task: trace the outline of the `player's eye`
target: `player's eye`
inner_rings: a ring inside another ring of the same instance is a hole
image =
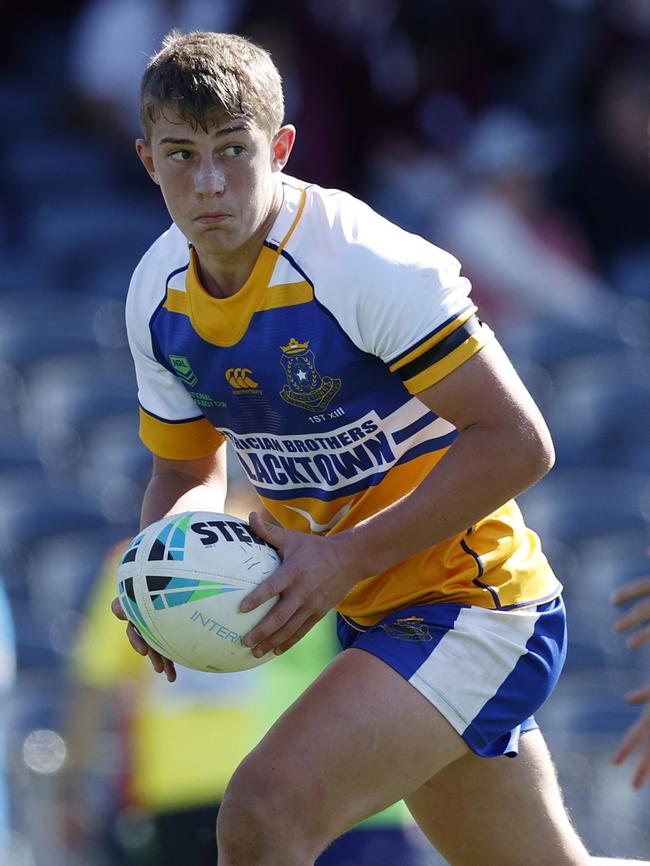
[[[180,150],[178,151],[174,151],[169,154],[169,158],[175,161],[186,161],[191,158],[191,152],[184,150]]]
[[[226,147],[223,152],[225,156],[239,156],[245,151],[245,147],[241,145],[235,144],[231,144]]]

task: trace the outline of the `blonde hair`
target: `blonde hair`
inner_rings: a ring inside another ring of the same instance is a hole
[[[207,131],[208,125],[216,119],[236,117],[244,117],[256,121],[273,135],[283,123],[284,103],[281,77],[269,53],[246,38],[238,35],[212,32],[192,32],[184,34],[174,28],[164,39],[161,50],[151,58],[142,79],[140,98],[140,120],[144,136],[149,139],[154,123],[169,109],[183,120]]]

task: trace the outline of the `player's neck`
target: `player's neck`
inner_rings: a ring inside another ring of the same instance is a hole
[[[255,233],[242,245],[236,249],[227,253],[213,253],[195,248],[198,271],[202,285],[209,294],[216,298],[225,298],[236,294],[247,282],[255,266],[261,249],[282,204],[282,192],[279,188],[274,195],[268,214]]]
[[[243,250],[238,250],[237,254],[212,256],[197,252],[197,267],[202,287],[215,298],[225,298],[236,294],[246,283],[255,265],[261,244],[260,242],[249,255],[243,255]]]

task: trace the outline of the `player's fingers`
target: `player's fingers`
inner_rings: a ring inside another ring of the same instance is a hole
[[[629,703],[636,704],[644,703],[650,701],[650,682],[643,687],[627,694],[626,699]],[[647,717],[648,732],[650,735],[650,716]]]
[[[158,673],[164,673],[169,681],[172,682],[176,680],[176,672],[172,661],[164,657],[148,645],[131,622],[127,627],[127,636],[134,650],[143,656],[147,656],[154,670]]]
[[[148,654],[150,648],[149,646],[132,623],[129,623],[126,630],[127,637],[133,649],[139,654],[144,656]]]
[[[174,682],[176,678],[176,673],[174,663],[169,659],[163,656],[147,644],[147,655],[153,668],[156,673],[165,674],[166,678],[171,682]]]
[[[615,765],[623,763],[644,737],[643,727],[639,719],[627,732],[618,747],[614,755],[612,760]]]
[[[626,640],[627,646],[632,649],[637,649],[649,642],[650,642],[650,624],[640,629]]]
[[[277,646],[283,637],[288,637],[293,633],[293,629],[286,633],[286,627],[291,622],[297,611],[296,603],[286,599],[281,599],[265,617],[249,632],[243,638],[243,644],[253,649],[255,656],[259,657]],[[297,628],[309,614],[304,611],[301,621],[294,626]],[[277,635],[279,639],[275,640]]]
[[[298,629],[290,639],[280,644],[274,651],[277,655],[284,653],[293,646],[313,628],[323,617],[319,615],[313,615],[306,620]]]
[[[650,577],[647,576],[631,582],[624,585],[614,592],[611,597],[611,601],[615,604],[620,604],[630,600],[650,594]]]
[[[304,610],[299,608],[286,622],[283,626],[273,631],[268,638],[261,640],[254,648],[253,652],[256,657],[261,657],[269,652],[279,649],[282,645],[290,641],[305,624],[307,620],[311,618]]]
[[[288,531],[273,523],[266,521],[256,512],[251,512],[249,516],[249,524],[253,530],[258,536],[281,552],[284,545],[287,539]]]
[[[632,783],[634,788],[641,789],[650,775],[650,744],[643,751],[636,768]]]
[[[166,658],[161,656],[163,663],[163,672],[165,675],[167,680],[171,683],[175,682],[177,676],[175,667],[174,662]]]
[[[633,606],[622,616],[614,623],[614,631],[620,633],[634,626],[650,620],[650,599],[644,599]]]
[[[279,595],[290,586],[293,581],[292,573],[290,569],[280,567],[248,594],[243,598],[239,606],[240,611],[245,612],[253,610],[265,602]]]
[[[115,616],[122,621],[127,621],[128,619],[123,609],[118,597],[117,597],[112,600],[111,605],[111,610],[114,615]]]

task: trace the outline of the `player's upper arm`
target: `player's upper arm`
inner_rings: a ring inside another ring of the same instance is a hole
[[[493,339],[479,351],[443,378],[415,395],[429,408],[461,431],[479,427],[499,432],[504,448],[514,448],[518,458],[525,458],[540,464],[541,471],[547,471],[553,463],[554,454],[551,437],[542,415],[498,342]]]

